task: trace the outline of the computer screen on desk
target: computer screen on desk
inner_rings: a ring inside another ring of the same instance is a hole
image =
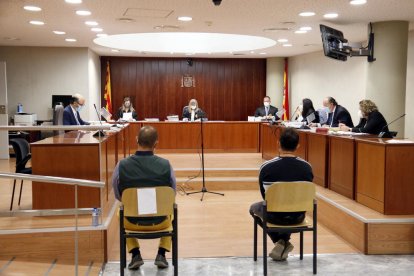
[[[54,108],[58,103],[62,103],[64,107],[65,107],[70,104],[70,101],[72,97],[71,95],[52,95],[52,108]]]

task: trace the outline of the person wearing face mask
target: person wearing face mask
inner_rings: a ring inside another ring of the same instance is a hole
[[[194,121],[200,118],[206,118],[206,114],[205,113],[202,109],[198,107],[198,103],[196,99],[191,99],[189,102],[188,106],[185,106],[183,109],[183,113],[182,115],[183,119],[186,119],[190,121]]]
[[[348,126],[344,124],[339,124],[340,129],[343,131],[350,131],[358,133],[365,133],[378,135],[382,131],[388,132],[387,122],[383,116],[379,111],[375,103],[370,100],[365,100],[359,101],[359,107],[358,114],[360,118],[360,121],[358,125],[354,127]]]
[[[333,127],[338,127],[340,122],[341,123],[350,127],[354,127],[350,114],[347,109],[337,103],[335,99],[331,97],[328,97],[324,99],[323,104],[326,109],[329,110],[328,116],[328,120],[324,126]]]
[[[87,122],[82,120],[79,113],[84,106],[85,104],[85,99],[82,95],[78,94],[76,94],[72,96],[72,97],[69,105],[65,107],[63,114],[63,125],[87,125],[91,124]]]
[[[130,98],[131,97],[125,97],[123,101],[123,105],[119,108],[118,113],[117,112],[118,119],[127,121],[134,120],[138,120],[138,116],[135,110],[132,105]]]
[[[319,115],[318,111],[315,111],[313,104],[311,100],[307,98],[304,98],[302,101],[302,110],[301,112],[302,122],[304,122],[307,124],[315,123],[319,123]]]
[[[272,120],[273,116],[275,120],[279,120],[280,119],[276,114],[278,111],[278,109],[270,104],[271,100],[269,96],[265,96],[263,100],[263,106],[260,107],[255,110],[254,116],[256,117],[260,116],[261,117],[265,117]]]

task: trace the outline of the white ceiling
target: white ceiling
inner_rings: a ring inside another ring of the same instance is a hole
[[[116,53],[107,48],[94,44],[93,40],[96,36],[84,22],[88,20],[97,21],[106,34],[142,33],[153,32],[201,32],[242,34],[267,37],[276,40],[282,38],[287,38],[293,47],[284,47],[279,43],[272,47],[254,52],[194,55],[206,57],[271,57],[292,56],[322,50],[322,45],[319,30],[319,24],[324,24],[342,31],[345,37],[351,42],[365,41],[367,37],[367,23],[374,22],[396,20],[404,20],[414,23],[414,0],[368,0],[367,4],[360,6],[351,6],[348,0],[223,0],[221,6],[214,6],[211,0],[83,0],[82,4],[68,4],[63,0],[0,0],[0,46],[42,46],[65,47],[89,47],[101,56],[164,56],[173,57],[179,55],[142,53],[123,51]],[[295,30],[303,26],[310,26],[313,30],[305,34],[294,34]],[[36,5],[43,9],[39,12],[30,12],[23,9],[24,5]],[[323,14],[333,12],[339,13],[339,18],[328,20],[323,18]],[[93,12],[91,16],[77,16],[75,10],[86,10]],[[312,17],[301,17],[297,14],[304,11],[312,11],[317,14]],[[193,22],[179,22],[177,16],[192,16]],[[31,20],[40,20],[45,22],[45,26],[35,26],[27,23]],[[264,31],[264,29],[288,27],[292,30]],[[54,30],[66,31],[66,35],[60,36],[53,33]],[[64,38],[76,38],[77,42],[67,43]],[[130,18],[132,22],[121,21],[122,18]],[[157,25],[165,28],[156,29]],[[263,51],[267,55],[259,55]]]

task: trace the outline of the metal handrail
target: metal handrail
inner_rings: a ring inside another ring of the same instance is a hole
[[[71,215],[75,215],[75,212],[78,212],[79,215],[89,215],[93,212],[94,208],[79,208],[76,210],[73,208],[69,208],[67,209],[50,209],[28,210],[20,210],[4,211],[0,211],[0,217],[32,217],[37,216],[35,217],[48,216],[52,216]]]
[[[61,177],[48,176],[36,175],[30,175],[18,173],[1,173],[0,171],[0,178],[15,179],[21,180],[36,181],[50,183],[75,186],[76,185],[87,187],[92,187],[103,188],[105,187],[105,183],[101,181],[94,181],[81,179],[77,179]]]
[[[96,130],[110,130],[111,126],[112,125],[106,124],[102,124],[104,125],[57,125],[35,126],[22,126],[12,125],[14,126],[8,125],[0,125],[0,130],[19,131],[35,131],[46,130],[50,131],[57,130]]]

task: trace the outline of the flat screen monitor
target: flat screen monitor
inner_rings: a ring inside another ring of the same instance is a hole
[[[58,103],[62,103],[64,107],[65,107],[70,104],[70,101],[72,97],[71,95],[52,95],[52,108],[54,108]]]
[[[335,59],[343,61],[346,61],[347,59],[348,54],[340,48],[340,44],[348,42],[344,37],[342,32],[338,30],[332,28],[321,24],[320,27],[321,36],[322,38],[323,48],[325,56]]]

